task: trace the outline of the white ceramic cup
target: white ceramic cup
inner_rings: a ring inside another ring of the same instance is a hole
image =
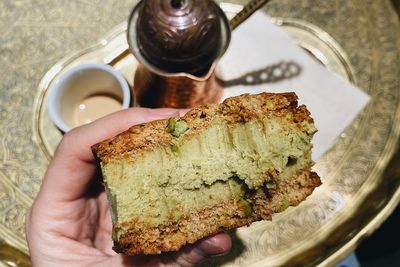
[[[48,111],[51,118],[54,123],[61,131],[66,133],[74,127],[79,126],[74,117],[74,110],[86,99],[93,96],[109,96],[117,99],[121,104],[121,109],[129,108],[131,101],[131,93],[129,85],[123,76],[109,65],[101,64],[82,64],[67,71],[51,86],[48,99]]]

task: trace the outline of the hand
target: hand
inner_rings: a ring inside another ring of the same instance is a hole
[[[108,204],[104,190],[96,178],[96,167],[91,150],[91,145],[113,136],[136,124],[158,119],[163,119],[178,115],[182,111],[171,109],[155,109],[133,108],[112,114],[87,125],[75,129],[66,134],[59,145],[45,175],[39,194],[27,214],[26,219],[26,234],[33,266],[180,266],[192,266],[206,258],[207,256],[226,253],[231,248],[231,240],[226,234],[222,233],[204,239],[193,245],[188,245],[178,252],[154,256],[128,256],[115,253],[112,249],[111,231],[112,227]]]

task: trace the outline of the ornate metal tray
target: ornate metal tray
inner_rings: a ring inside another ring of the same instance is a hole
[[[325,182],[310,198],[296,209],[291,208],[273,218],[273,222],[259,222],[248,228],[242,228],[232,234],[235,243],[233,251],[227,256],[209,260],[204,266],[216,265],[239,266],[267,266],[290,265],[312,266],[319,264],[326,266],[332,265],[348,254],[366,236],[379,226],[396,206],[400,199],[399,175],[400,170],[396,168],[398,138],[400,134],[400,90],[400,68],[397,63],[400,53],[400,25],[389,1],[346,1],[342,3],[316,4],[312,1],[299,1],[282,0],[270,2],[265,9],[273,18],[274,22],[286,31],[305,49],[328,68],[362,88],[372,96],[372,102],[358,118],[341,136],[333,148],[318,162],[315,167]],[[38,189],[45,168],[61,135],[51,122],[46,111],[47,91],[53,80],[65,70],[81,62],[102,62],[110,64],[123,73],[129,82],[133,82],[133,71],[138,62],[126,51],[127,47],[125,36],[126,24],[122,23],[97,43],[64,58],[52,67],[41,80],[33,101],[33,116],[28,117],[16,114],[1,121],[2,150],[2,161],[0,165],[0,237],[23,253],[28,253],[23,234],[23,216]],[[238,12],[246,1],[221,2],[224,10],[231,16]],[[0,259],[4,263],[17,257],[23,265],[23,255],[11,250],[3,249],[6,253],[0,252]],[[1,106],[6,108],[6,112],[10,112],[5,93],[0,100]],[[33,140],[27,143],[21,141],[31,136]]]

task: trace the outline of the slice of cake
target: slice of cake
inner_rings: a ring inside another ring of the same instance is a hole
[[[289,206],[299,205],[321,183],[317,173],[310,171],[313,164],[311,159],[312,137],[316,131],[311,117],[305,106],[297,106],[297,96],[293,93],[276,94],[262,93],[257,95],[244,95],[227,99],[221,105],[214,104],[195,108],[187,113],[184,117],[161,120],[134,126],[122,134],[93,146],[94,155],[99,159],[112,212],[114,250],[121,253],[132,254],[156,254],[169,251],[176,251],[184,245],[225,229],[240,227],[259,220],[270,220],[273,213],[281,212]]]

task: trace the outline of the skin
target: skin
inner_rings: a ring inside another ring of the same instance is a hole
[[[185,110],[132,108],[112,114],[87,125],[79,127],[65,134],[57,149],[44,177],[41,188],[32,206],[27,213],[25,229],[33,266],[193,266],[210,256],[225,254],[231,249],[231,240],[227,234],[222,233],[203,239],[192,245],[188,245],[178,252],[154,256],[128,256],[115,253],[112,249],[111,231],[112,227],[108,204],[103,186],[97,181],[99,176],[90,147],[94,144],[116,135],[133,125],[159,119],[163,119],[184,114]]]

